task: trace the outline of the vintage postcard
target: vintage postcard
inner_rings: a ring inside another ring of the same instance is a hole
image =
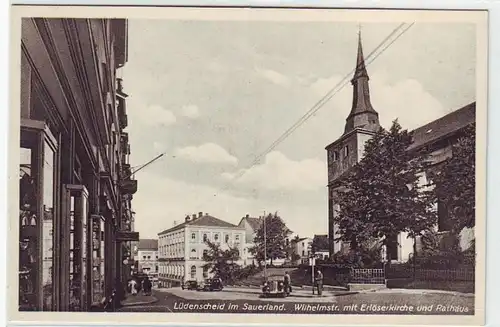
[[[178,323],[353,324],[429,324],[478,325],[485,322],[485,219],[488,15],[486,11],[461,11],[239,8],[12,6],[9,188],[9,321],[27,323],[66,322],[152,324]]]

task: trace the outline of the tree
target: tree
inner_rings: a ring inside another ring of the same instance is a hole
[[[408,232],[408,237],[415,238],[436,224],[436,217],[430,192],[421,182],[420,177],[426,168],[427,162],[423,153],[418,153],[407,151],[412,142],[412,136],[407,130],[403,130],[397,121],[394,121],[389,131],[381,129],[365,144],[364,157],[340,180],[338,198],[340,205],[340,209],[333,221],[339,226],[340,235],[339,240],[350,243],[351,248],[355,249],[360,245],[374,239],[381,240],[382,245],[391,246],[397,244],[397,236],[402,232]]]
[[[329,249],[329,245],[328,236],[326,235],[315,235],[313,238],[313,240],[311,246],[311,252],[314,254],[322,250],[327,250]]]
[[[207,240],[206,243],[208,247],[208,251],[204,252],[203,259],[206,262],[203,266],[203,268],[216,276],[214,277],[221,278],[224,283],[230,283],[234,281],[240,268],[240,267],[236,262],[240,256],[239,252],[237,248],[221,249],[220,245],[211,242]]]
[[[281,218],[276,213],[263,217],[264,221],[257,231],[254,240],[254,246],[249,250],[255,257],[259,264],[265,260],[264,252],[266,256],[270,261],[271,265],[275,259],[286,258],[288,253],[287,239],[292,232],[285,224]],[[265,236],[266,234],[266,244],[264,244],[264,230],[266,231]]]
[[[475,168],[475,125],[470,125],[465,129],[463,134],[452,147],[452,156],[445,161],[441,169],[432,175],[432,180],[436,190],[435,197],[440,199],[444,207],[448,209],[449,226],[453,235],[460,233],[463,228],[471,228],[475,226],[475,189],[476,185],[475,178],[476,173]]]

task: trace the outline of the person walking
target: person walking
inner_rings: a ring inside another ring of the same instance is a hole
[[[138,284],[135,278],[133,278],[129,281],[130,293],[135,296],[136,294],[137,296],[137,288]]]
[[[284,277],[284,282],[285,292],[287,296],[290,295],[291,291],[291,279],[289,274],[288,271],[286,271]]]
[[[318,296],[320,296],[322,295],[323,285],[323,275],[320,269],[317,269],[315,279],[316,286],[317,288],[317,292]]]
[[[151,295],[152,284],[151,281],[148,276],[146,276],[143,281],[143,286],[142,284],[143,291],[145,295]]]

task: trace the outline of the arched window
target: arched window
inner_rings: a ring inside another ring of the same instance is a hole
[[[206,242],[208,239],[207,234],[203,234],[203,242]]]
[[[228,243],[229,241],[229,235],[225,235],[225,243]]]
[[[195,279],[196,277],[196,270],[197,270],[196,266],[192,265],[194,266],[191,266],[191,272],[190,270],[191,279]]]
[[[194,233],[191,234],[191,239],[194,240],[196,239],[196,234]]]

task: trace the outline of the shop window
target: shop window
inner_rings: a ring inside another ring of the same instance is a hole
[[[55,197],[57,195],[58,151],[56,140],[47,128],[43,122],[21,119],[20,174],[19,181],[20,185],[19,246],[19,311],[54,311],[53,303],[54,265],[54,246],[53,231],[57,205]],[[38,253],[41,248],[42,254]]]
[[[86,311],[88,307],[87,280],[88,280],[87,271],[88,252],[87,235],[87,222],[89,214],[88,193],[87,189],[82,185],[65,185],[64,210],[70,213],[66,216],[69,216],[70,248],[69,273],[69,311]]]
[[[93,215],[91,219],[92,241],[92,255],[91,259],[92,267],[92,280],[91,297],[93,305],[98,305],[104,296],[104,248],[105,250],[104,241],[104,230],[105,226],[104,217],[97,215]]]
[[[191,275],[191,279],[195,279],[196,277],[196,270],[197,270],[196,266],[192,265],[194,266],[191,266],[190,275]]]

